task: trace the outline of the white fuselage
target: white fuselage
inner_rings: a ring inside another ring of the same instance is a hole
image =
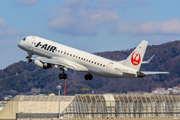
[[[137,77],[136,72],[138,72],[130,68],[123,65],[119,62],[114,61],[92,54],[70,47],[64,45],[48,40],[39,37],[33,36],[30,36],[26,37],[26,40],[21,40],[18,46],[22,49],[28,52],[32,52],[32,53],[37,55],[43,57],[49,58],[58,57],[71,62],[73,64],[77,66],[81,66],[82,69],[76,69],[76,71],[88,73],[92,73],[100,76],[118,78],[128,78]],[[127,74],[127,73],[131,73],[132,74]]]

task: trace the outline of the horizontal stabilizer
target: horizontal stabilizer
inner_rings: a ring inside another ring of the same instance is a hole
[[[160,72],[148,71],[141,71],[142,73],[146,75],[155,74],[169,74],[169,72]]]
[[[152,56],[147,60],[146,61],[142,61],[142,64],[146,64],[150,62],[153,58],[155,55],[155,54]]]

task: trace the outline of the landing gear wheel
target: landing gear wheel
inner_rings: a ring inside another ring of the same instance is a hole
[[[61,71],[62,69],[63,73],[60,73],[59,75],[59,79],[67,79],[67,74],[64,73],[64,71],[64,70],[68,70],[64,67],[62,65],[60,69]]]
[[[32,59],[28,59],[28,62],[32,62]]]
[[[67,79],[67,74],[64,74],[60,73],[59,75],[59,79]]]
[[[59,79],[63,79],[63,74],[59,74]]]
[[[84,75],[85,80],[92,80],[93,78],[94,77],[90,74],[85,74],[85,77]]]
[[[63,78],[66,79],[67,79],[67,74],[63,74]]]
[[[84,76],[85,80],[88,80],[89,78],[88,74],[87,74]]]
[[[89,75],[89,80],[92,80],[93,78],[93,77],[90,73]]]

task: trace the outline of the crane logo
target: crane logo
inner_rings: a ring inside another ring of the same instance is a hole
[[[131,63],[136,66],[137,65],[139,65],[141,58],[139,53],[135,51],[135,52],[132,53],[131,59]]]

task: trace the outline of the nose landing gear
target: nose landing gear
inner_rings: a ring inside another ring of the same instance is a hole
[[[93,74],[92,76],[89,72],[87,75],[86,73],[84,77],[85,79],[86,80],[92,80],[93,78]]]
[[[27,54],[30,54],[26,57],[28,60],[28,62],[32,62],[32,59],[31,58],[33,54],[31,51],[30,53]]]

